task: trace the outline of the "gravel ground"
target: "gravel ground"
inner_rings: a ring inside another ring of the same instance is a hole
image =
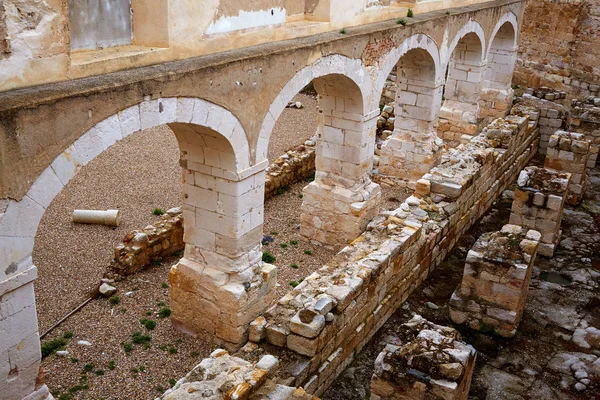
[[[273,133],[270,138],[267,156],[270,162],[272,162],[291,148],[303,143],[307,139],[311,137],[316,133],[317,125],[317,98],[310,95],[298,94],[293,101],[300,101],[303,105],[302,109],[286,108],[277,121]]]
[[[113,247],[130,231],[155,222],[158,218],[151,213],[154,208],[167,209],[181,204],[181,173],[178,163],[179,153],[177,142],[167,126],[143,131],[131,136],[113,146],[82,169],[54,200],[43,217],[37,232],[33,257],[40,277],[36,282],[37,306],[40,332],[44,332],[63,316],[86,299],[96,287],[113,257]],[[168,278],[169,268],[178,260],[172,259],[117,283],[121,303],[113,305],[106,299],[94,300],[44,339],[43,344],[72,331],[73,337],[67,340],[68,357],[48,356],[43,362],[47,382],[53,393],[62,395],[62,399],[150,399],[160,394],[156,387],[170,388],[169,379],[179,379],[212,350],[214,346],[174,331],[167,319],[157,318],[158,309],[168,306],[168,290],[161,286]],[[269,159],[274,159],[314,134],[316,127],[316,98],[299,94],[296,100],[303,103],[304,109],[285,109],[276,125],[269,149]],[[104,209],[115,208],[121,210],[121,226],[117,228],[72,224],[69,216],[75,208]],[[284,295],[289,289],[288,281],[301,278],[322,265],[334,253],[300,243],[297,249],[313,249],[313,256],[301,254],[304,259],[297,275],[281,272],[279,294]],[[299,205],[290,209],[281,202],[288,198],[286,194],[267,202],[266,219],[271,220],[299,220],[299,215],[280,217],[268,214],[279,210],[300,210],[301,199],[295,195]],[[150,349],[137,344],[128,356],[122,347],[136,331],[151,334]],[[294,231],[275,225],[265,224],[265,233],[276,229],[282,232],[278,239],[292,240]],[[149,333],[139,322],[144,318],[156,321],[157,327]],[[286,257],[281,255],[276,264],[284,269]],[[91,341],[91,347],[76,345],[79,340]],[[289,195],[295,191],[299,194],[305,182],[291,189]],[[93,363],[93,370],[85,373],[84,366]],[[130,372],[143,366],[144,372]],[[110,360],[114,362],[114,370],[109,369]],[[96,370],[102,370],[105,375],[97,375]],[[134,292],[130,297],[123,294],[130,291]],[[168,352],[172,345],[176,354]]]

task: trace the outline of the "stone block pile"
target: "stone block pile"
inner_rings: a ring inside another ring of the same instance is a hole
[[[583,134],[563,131],[557,131],[549,140],[544,166],[545,168],[563,172],[567,172],[571,174],[571,178],[568,189],[567,198],[567,202],[572,205],[577,205],[583,200],[583,196],[587,188],[588,182],[586,171],[588,161],[590,153],[590,141],[586,139]]]
[[[453,328],[436,325],[416,314],[410,321],[402,325],[400,334],[379,354],[375,362],[375,369],[371,382],[371,400],[395,400],[418,399],[445,400],[467,400],[476,358],[476,349],[462,342],[460,333]]]
[[[571,114],[568,120],[568,125],[569,131],[583,133],[591,143],[590,150],[590,156],[587,163],[588,168],[594,168],[598,161],[598,155],[600,152],[600,97],[591,96],[581,100],[573,100]]]
[[[265,187],[265,200],[279,193],[279,190],[299,181],[315,173],[315,142],[313,138],[304,144],[288,151],[283,155],[277,158],[266,170]]]
[[[232,356],[225,350],[217,349],[209,357],[204,359],[187,375],[179,381],[160,398],[164,400],[262,400],[266,399],[273,400],[319,400],[308,394],[301,388],[295,388],[275,383],[277,368],[279,363],[278,359],[270,355],[265,355],[257,362],[250,362],[238,357]]]
[[[541,87],[536,89],[532,88],[526,89],[525,94],[533,96],[538,98],[547,100],[552,101],[558,100],[565,99],[567,95],[567,93],[563,91],[559,91],[546,87]]]
[[[520,173],[514,193],[514,198],[511,211],[510,224],[517,225],[540,232],[541,238],[538,253],[546,257],[552,257],[556,246],[560,239],[560,227],[564,206],[571,177],[571,173],[563,173],[536,167],[527,167]]]
[[[488,208],[504,189],[510,185],[537,150],[535,123],[530,123],[528,117],[512,116],[499,120],[467,144],[462,144],[442,157],[440,165],[417,181],[415,194],[409,198],[396,210],[382,212],[370,222],[365,232],[341,251],[327,264],[309,276],[250,325],[250,341],[257,343],[265,342],[287,349],[305,359],[306,368],[302,379],[295,383],[318,396],[352,360],[355,352],[360,350],[410,294],[446,256],[458,239]]]
[[[174,208],[167,211],[165,216],[155,223],[140,230],[133,230],[126,235],[122,242],[117,245],[114,249],[115,257],[110,269],[117,274],[124,276],[133,274],[142,270],[146,267],[153,264],[153,262],[172,255],[183,250],[185,246],[184,239],[184,230],[182,213],[180,208]]]
[[[453,294],[449,303],[449,312],[451,320],[458,324],[467,324],[473,329],[485,332],[491,332],[506,337],[514,336],[524,310],[528,291],[529,283],[541,234],[536,231],[514,225],[506,225],[498,232],[486,233],[479,238],[467,255],[462,282]]]

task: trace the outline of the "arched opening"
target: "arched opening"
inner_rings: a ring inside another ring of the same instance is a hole
[[[335,249],[339,249],[360,235],[372,217],[377,213],[381,196],[379,186],[371,181],[370,174],[372,167],[376,122],[379,110],[367,111],[368,100],[363,93],[370,93],[371,82],[360,61],[335,55],[324,58],[298,72],[281,91],[273,103],[261,130],[257,151],[259,158],[263,153],[276,121],[285,105],[303,88],[312,82],[318,95],[318,131],[316,147],[316,168],[315,179],[303,191],[302,213],[300,221],[300,234],[311,242]]]
[[[443,86],[438,78],[437,63],[430,52],[422,48],[413,48],[401,56],[397,64],[397,78],[398,90],[395,102],[395,122],[393,135],[382,145],[379,170],[381,174],[402,178],[411,186],[435,165],[439,159],[442,142],[437,136],[436,131]]]
[[[489,48],[487,58],[487,65],[484,74],[484,81],[480,104],[481,110],[481,116],[489,119],[504,117],[509,110],[512,103],[514,92],[511,86],[512,78],[516,60],[517,52],[517,42],[516,19],[513,14],[509,14],[499,22],[499,26],[492,38]]]
[[[483,69],[483,48],[481,38],[474,32],[466,34],[459,40],[450,57],[447,69],[443,103],[440,113],[440,120],[438,128],[438,133],[445,143],[453,147],[460,143],[462,134],[471,135],[476,134],[478,128],[479,112],[479,98],[481,90]]]

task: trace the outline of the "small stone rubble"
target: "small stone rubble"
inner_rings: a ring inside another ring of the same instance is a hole
[[[541,87],[537,89],[529,88],[525,91],[525,94],[533,96],[538,98],[547,100],[552,101],[561,99],[565,99],[567,94],[563,91],[557,91],[553,89],[546,87]]]
[[[586,174],[586,170],[590,152],[590,141],[585,138],[583,134],[563,131],[557,131],[549,140],[544,166],[545,168],[563,172],[571,173],[571,178],[568,189],[567,198],[567,202],[572,205],[577,205],[581,202],[588,185],[588,179]]]
[[[541,256],[552,257],[556,246],[560,239],[560,226],[568,189],[571,177],[571,173],[563,173],[536,167],[527,167],[520,173],[514,193],[514,197],[509,224],[517,225],[536,230],[542,234],[538,251]]]
[[[130,275],[140,271],[155,261],[172,255],[183,250],[185,246],[184,239],[183,217],[180,208],[174,208],[167,211],[166,215],[159,221],[140,230],[135,230],[128,233],[123,240],[123,242],[114,247],[115,257],[110,269],[114,272],[120,275]]]
[[[500,232],[486,233],[479,238],[467,255],[462,282],[453,294],[449,303],[449,312],[451,320],[458,324],[467,323],[473,329],[486,332],[492,332],[505,337],[514,336],[524,310],[531,274],[536,257],[536,253],[541,236],[539,232],[513,225],[505,225]]]
[[[435,325],[416,314],[410,321],[402,325],[402,332],[380,353],[375,362],[375,369],[371,382],[371,400],[402,400],[406,399],[457,400],[467,400],[477,353],[474,348],[462,342],[460,333],[452,328]]]
[[[202,360],[188,375],[177,382],[173,388],[169,390],[162,396],[162,400],[193,400],[197,399],[218,400],[319,400],[308,394],[301,388],[297,388],[276,384],[276,373],[279,362],[276,358],[270,355],[265,355],[257,362],[250,362],[238,357],[232,356],[225,350],[217,349],[209,357]]]

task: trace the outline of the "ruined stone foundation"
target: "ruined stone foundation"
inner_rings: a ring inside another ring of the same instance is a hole
[[[540,238],[539,232],[513,225],[505,225],[500,232],[493,232],[482,235],[468,253],[462,282],[453,294],[449,304],[450,319],[458,324],[467,323],[473,329],[485,332],[495,333],[505,337],[514,336],[524,310],[531,275]]]
[[[375,369],[371,382],[371,400],[412,400],[416,399],[439,400],[467,400],[476,358],[476,349],[461,342],[460,333],[453,328],[436,325],[416,314],[410,321],[402,325],[402,333],[379,354],[375,362]]]

